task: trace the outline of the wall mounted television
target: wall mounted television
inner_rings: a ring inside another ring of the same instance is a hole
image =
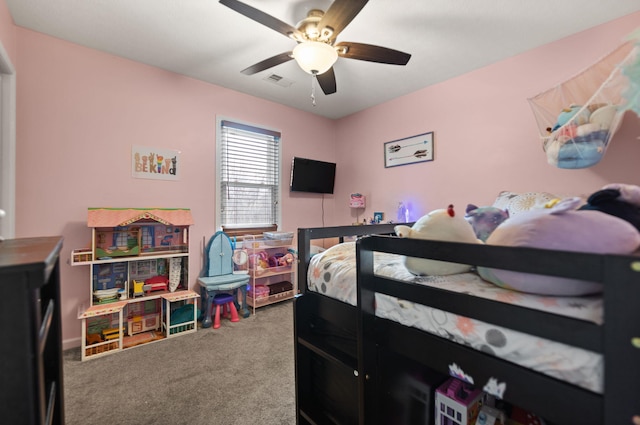
[[[335,163],[327,162],[304,158],[294,157],[292,161],[290,188],[291,192],[304,192],[329,194],[333,194],[334,188],[336,165]]]

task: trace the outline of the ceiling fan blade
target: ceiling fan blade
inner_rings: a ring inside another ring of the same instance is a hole
[[[325,28],[331,29],[331,35],[327,38],[334,41],[337,36],[355,17],[367,3],[369,0],[335,0],[322,17],[317,26],[318,30],[320,31],[321,37]]]
[[[340,42],[335,46],[339,56],[345,58],[362,60],[380,63],[399,65],[406,65],[411,57],[411,55],[400,51],[379,46],[360,43],[344,42]]]
[[[335,74],[332,66],[332,68],[322,74],[316,75],[317,80],[325,95],[333,94],[333,93],[337,92]]]
[[[293,59],[292,52],[285,52],[264,60],[249,67],[240,72],[246,75],[252,75],[278,65],[286,62]]]
[[[270,15],[237,0],[221,0],[218,2],[247,17],[272,29],[286,36],[297,40],[303,38],[303,34],[294,27]]]

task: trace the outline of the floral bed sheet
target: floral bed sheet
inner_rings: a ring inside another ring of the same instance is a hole
[[[407,326],[411,326],[491,354],[527,368],[535,370],[598,393],[603,391],[603,359],[599,354],[483,322],[437,309],[413,303],[382,294],[376,294],[376,316],[395,321]],[[572,317],[601,324],[603,319],[602,299],[598,297],[549,297],[522,293],[504,289],[483,280],[475,273],[466,273],[448,276],[415,276],[406,270],[402,256],[383,253],[374,253],[374,274],[472,295],[498,301]],[[357,297],[355,242],[346,242],[334,246],[311,258],[308,276],[308,289],[355,306]]]

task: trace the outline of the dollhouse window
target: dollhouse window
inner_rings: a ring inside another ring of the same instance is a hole
[[[142,229],[141,242],[143,247],[154,247],[153,227],[142,227]]]
[[[116,227],[113,236],[113,245],[117,247],[127,247],[127,240],[128,236],[126,227]]]
[[[277,225],[280,220],[280,172],[281,168],[280,147],[280,132],[224,120],[218,120],[217,159],[218,163],[217,186],[218,205],[222,206],[217,212],[216,227],[233,228],[256,228]]]

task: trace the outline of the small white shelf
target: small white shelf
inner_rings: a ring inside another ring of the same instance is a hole
[[[290,275],[293,271],[293,266],[283,266],[279,267],[275,267],[255,270],[250,268],[249,272],[251,279],[255,279],[271,277],[276,276],[286,275]]]
[[[247,291],[247,303],[252,309],[254,315],[257,308],[292,299],[297,292],[296,275],[297,256],[295,248],[292,244],[292,240],[280,241],[281,240],[266,241],[259,236],[249,235],[243,239],[242,247],[247,250],[249,257],[249,267],[248,271],[250,278],[251,290]],[[292,289],[266,296],[260,296],[256,297],[255,289],[257,285],[263,285],[268,286],[278,284],[284,282],[291,282]],[[266,267],[260,264],[261,260],[280,254],[286,254],[290,253],[294,256],[291,264],[278,266]]]
[[[252,307],[257,308],[287,300],[292,299],[295,291],[292,290],[270,295],[267,297],[259,297],[255,302],[250,293],[247,294],[247,304]]]

